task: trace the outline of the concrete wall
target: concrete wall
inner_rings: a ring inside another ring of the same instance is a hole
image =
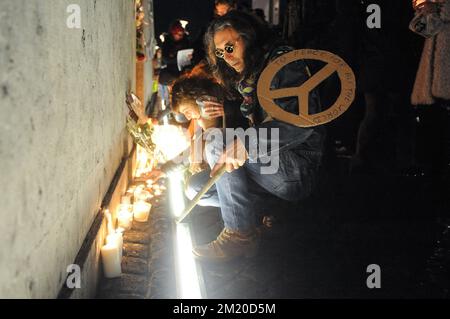
[[[0,201],[0,298],[54,298],[65,281],[67,265],[72,263],[100,206],[101,201],[124,154],[127,136],[125,129],[125,91],[135,85],[135,53],[134,0],[1,0],[0,5],[0,179],[1,186]],[[81,29],[68,29],[66,8],[71,2],[81,6]],[[82,285],[90,285],[82,280]]]

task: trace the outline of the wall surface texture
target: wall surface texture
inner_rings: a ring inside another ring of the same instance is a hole
[[[100,206],[103,197],[124,154],[127,137],[125,126],[125,91],[135,86],[135,45],[134,0],[1,0],[0,5],[0,181],[1,185],[0,236],[0,298],[55,298],[67,277],[66,267],[73,262]],[[81,9],[81,29],[69,29],[65,23],[70,14],[66,12],[68,4],[78,4]]]

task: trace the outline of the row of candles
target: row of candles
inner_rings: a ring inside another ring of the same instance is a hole
[[[133,221],[140,222],[147,222],[152,206],[149,202],[152,198],[160,196],[165,189],[165,186],[155,183],[151,180],[147,180],[146,185],[132,186],[121,199],[121,203],[118,208],[117,217],[117,227],[115,230],[113,220],[111,214],[108,209],[104,210],[107,223],[107,230],[106,243],[101,249],[101,254],[104,274],[106,278],[113,278],[120,277],[122,272],[121,266],[121,262],[123,254],[123,233],[131,229]]]

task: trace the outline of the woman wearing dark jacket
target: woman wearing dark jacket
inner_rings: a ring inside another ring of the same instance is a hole
[[[206,146],[207,157],[213,176],[222,165],[226,165],[227,172],[216,182],[217,204],[220,208],[225,227],[216,240],[208,244],[194,248],[194,255],[201,260],[225,261],[238,257],[254,255],[258,247],[259,234],[256,230],[256,214],[262,214],[268,197],[275,196],[281,199],[293,201],[300,200],[310,195],[316,182],[317,174],[321,159],[324,133],[322,127],[302,128],[270,118],[260,105],[256,93],[256,87],[260,74],[270,61],[291,50],[287,47],[274,45],[267,31],[251,16],[237,11],[233,11],[211,23],[205,36],[205,45],[210,66],[219,82],[229,89],[237,89],[244,99],[239,109],[259,134],[266,128],[268,135],[258,134],[246,141],[242,136],[232,140],[228,143],[216,138]],[[304,61],[297,61],[286,66],[276,74],[271,83],[271,89],[294,87],[303,84],[308,78],[308,70]],[[299,107],[298,97],[288,97],[278,101],[278,105],[287,112],[298,113]],[[313,91],[309,97],[309,113],[320,112],[320,104],[317,94]],[[268,152],[261,152],[261,145],[269,146]],[[259,153],[251,151],[259,147]]]

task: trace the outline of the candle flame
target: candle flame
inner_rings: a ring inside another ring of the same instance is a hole
[[[187,149],[190,145],[190,137],[188,132],[180,127],[173,125],[154,125],[154,131],[151,138],[156,147],[164,156],[167,161],[174,159],[177,156]]]

